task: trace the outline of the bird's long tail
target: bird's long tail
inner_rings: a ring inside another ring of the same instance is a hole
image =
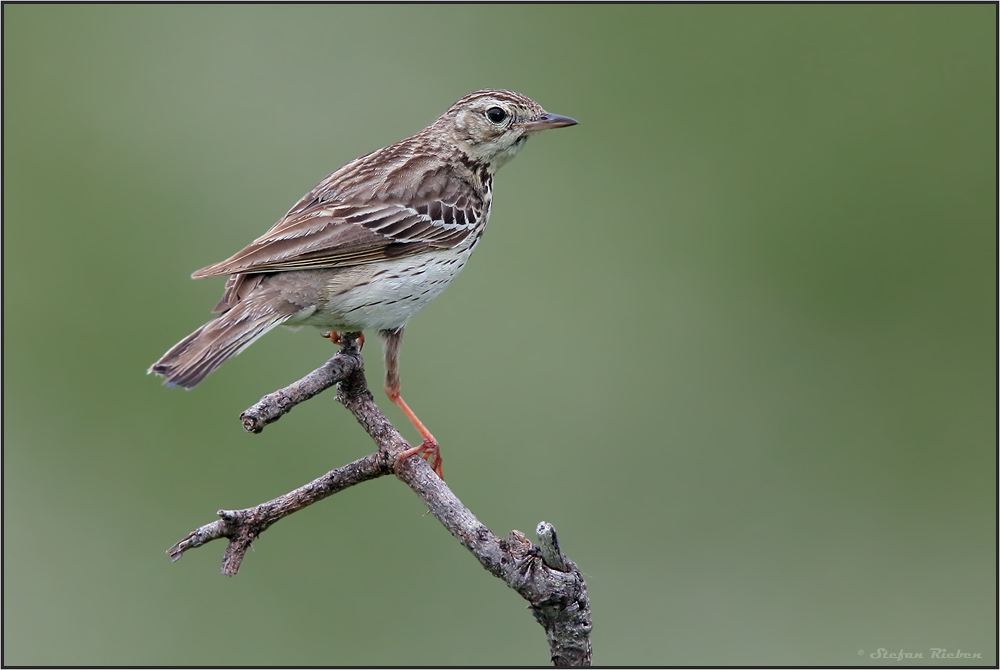
[[[148,373],[155,373],[163,376],[168,387],[180,386],[190,390],[229,358],[239,353],[268,331],[287,320],[290,316],[267,310],[263,313],[253,309],[244,302],[240,302],[231,309],[201,327],[175,345],[148,369]]]

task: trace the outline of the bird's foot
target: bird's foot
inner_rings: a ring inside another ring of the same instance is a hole
[[[432,438],[426,438],[419,446],[408,449],[402,452],[397,456],[396,461],[397,467],[403,464],[408,457],[415,455],[419,455],[427,461],[439,478],[443,479],[442,459],[437,441]]]
[[[342,343],[338,331],[331,331],[321,334],[321,337],[329,339],[333,344],[338,345]],[[359,350],[362,350],[365,340],[364,334],[362,332],[357,339]]]

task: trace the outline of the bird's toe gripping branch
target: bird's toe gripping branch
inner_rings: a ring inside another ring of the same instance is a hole
[[[321,334],[321,337],[328,339],[334,344],[339,346],[342,342],[338,331],[331,331]],[[365,338],[364,333],[359,333],[357,340],[359,351],[363,349]]]
[[[390,400],[400,408],[423,438],[423,442],[419,446],[408,449],[398,454],[396,462],[401,465],[409,456],[419,455],[425,459],[439,477],[443,480],[443,461],[437,441],[416,415],[408,406],[399,394],[399,388],[387,385],[385,390]]]
[[[439,477],[443,480],[443,475],[442,460],[439,447],[436,441],[432,436],[428,439],[425,439],[420,445],[404,451],[397,455],[396,459],[397,465],[402,464],[409,456],[418,455],[425,459]]]

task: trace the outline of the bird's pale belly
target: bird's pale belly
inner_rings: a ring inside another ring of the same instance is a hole
[[[326,275],[324,285],[306,307],[284,324],[289,326],[310,325],[325,329],[337,330],[396,329],[406,324],[408,320],[442,292],[465,265],[472,250],[468,248],[460,251],[437,251],[396,260],[333,270],[317,270]]]

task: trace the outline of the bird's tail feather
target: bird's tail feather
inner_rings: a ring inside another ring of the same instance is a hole
[[[180,386],[190,390],[229,358],[239,353],[271,329],[287,320],[290,316],[271,312],[258,315],[248,314],[244,304],[238,304],[232,309],[204,325],[175,345],[148,369],[147,373],[155,373],[163,376],[168,387]]]

